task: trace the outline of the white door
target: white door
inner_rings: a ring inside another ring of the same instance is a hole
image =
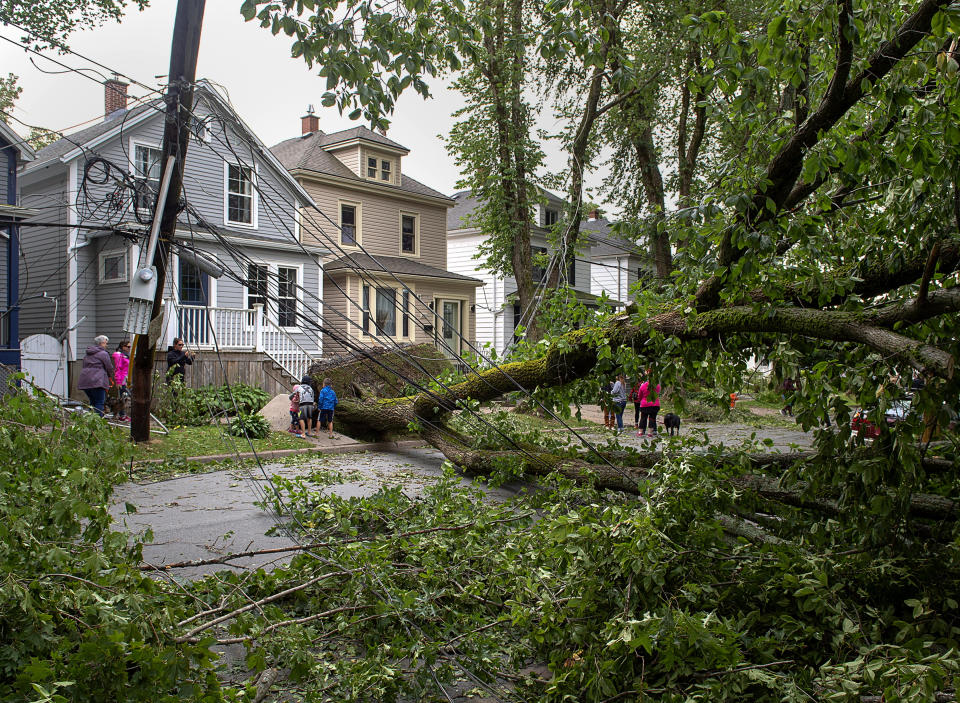
[[[28,379],[37,386],[57,396],[67,397],[67,379],[66,360],[62,344],[50,335],[38,334],[25,338],[21,343],[21,366]]]
[[[461,302],[454,300],[442,300],[441,305],[441,312],[443,320],[441,335],[442,343],[440,347],[444,354],[450,358],[459,357],[461,350]]]

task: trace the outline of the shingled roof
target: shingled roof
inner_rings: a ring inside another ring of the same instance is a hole
[[[399,275],[408,275],[444,279],[482,285],[483,282],[478,279],[448,271],[421,263],[415,260],[401,257],[379,256],[373,257],[363,253],[355,253],[337,259],[324,265],[324,272],[330,274],[343,270],[359,269],[368,273],[387,272]]]
[[[386,137],[364,127],[357,127],[351,129],[329,134],[320,131],[312,132],[280,142],[270,149],[287,170],[305,170],[352,180],[364,183],[369,183],[348,168],[328,150],[345,141],[358,139],[382,146],[386,146],[409,153],[408,149]],[[448,196],[425,185],[402,173],[400,186],[378,182],[379,187],[396,190],[413,194],[449,200]]]

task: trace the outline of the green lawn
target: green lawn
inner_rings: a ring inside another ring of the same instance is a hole
[[[194,427],[171,427],[169,435],[154,434],[149,443],[138,445],[135,451],[134,460],[153,459],[181,459],[189,457],[217,454],[228,454],[251,451],[250,444],[246,439],[233,437],[226,434],[224,426],[214,425]],[[264,439],[252,440],[253,448],[257,451],[300,448],[312,446],[311,442],[283,432],[272,432]]]

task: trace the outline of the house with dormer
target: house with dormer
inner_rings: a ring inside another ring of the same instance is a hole
[[[324,349],[327,354],[373,344],[387,346],[402,343],[432,343],[453,359],[463,354],[475,340],[475,290],[481,281],[448,269],[446,238],[447,212],[455,203],[448,197],[404,173],[404,162],[411,157],[407,148],[383,135],[362,126],[326,134],[319,128],[319,118],[311,112],[301,118],[301,134],[271,147],[274,154],[317,205],[301,212],[302,241],[330,250],[323,262]]]
[[[181,210],[173,240],[161,244],[167,263],[163,321],[153,335],[160,358],[174,337],[182,337],[197,359],[186,379],[195,385],[224,381],[223,368],[232,379],[252,380],[268,390],[283,389],[323,352],[319,321],[321,306],[321,258],[329,252],[312,238],[302,239],[298,213],[314,203],[214,86],[202,80],[196,83],[184,170]],[[22,231],[20,336],[43,334],[62,344],[72,387],[86,348],[97,335],[108,335],[113,346],[127,335],[124,328],[131,278],[138,267],[159,189],[165,110],[161,98],[128,104],[125,84],[117,79],[105,82],[104,118],[43,148],[19,174],[23,204],[39,212]]]

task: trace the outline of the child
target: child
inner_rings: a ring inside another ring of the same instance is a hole
[[[122,340],[111,357],[115,368],[114,384],[111,389],[113,411],[116,420],[122,422],[129,422],[130,418],[125,411],[130,394],[126,384],[129,372],[130,361],[129,357],[131,344],[128,340]]]
[[[300,420],[299,399],[298,386],[294,384],[291,394],[288,396],[291,402],[289,410],[291,420],[288,432],[292,433],[299,437],[303,436],[300,431]]]
[[[319,420],[321,427],[326,424],[329,434],[330,439],[334,438],[333,422],[334,410],[338,402],[337,396],[331,385],[331,380],[328,378],[324,378],[324,387],[320,390],[318,399],[319,411]]]
[[[303,429],[304,436],[311,437],[309,429],[314,406],[314,396],[311,384],[311,378],[306,374],[302,379],[299,385],[294,388],[298,396],[299,412],[299,427]]]

